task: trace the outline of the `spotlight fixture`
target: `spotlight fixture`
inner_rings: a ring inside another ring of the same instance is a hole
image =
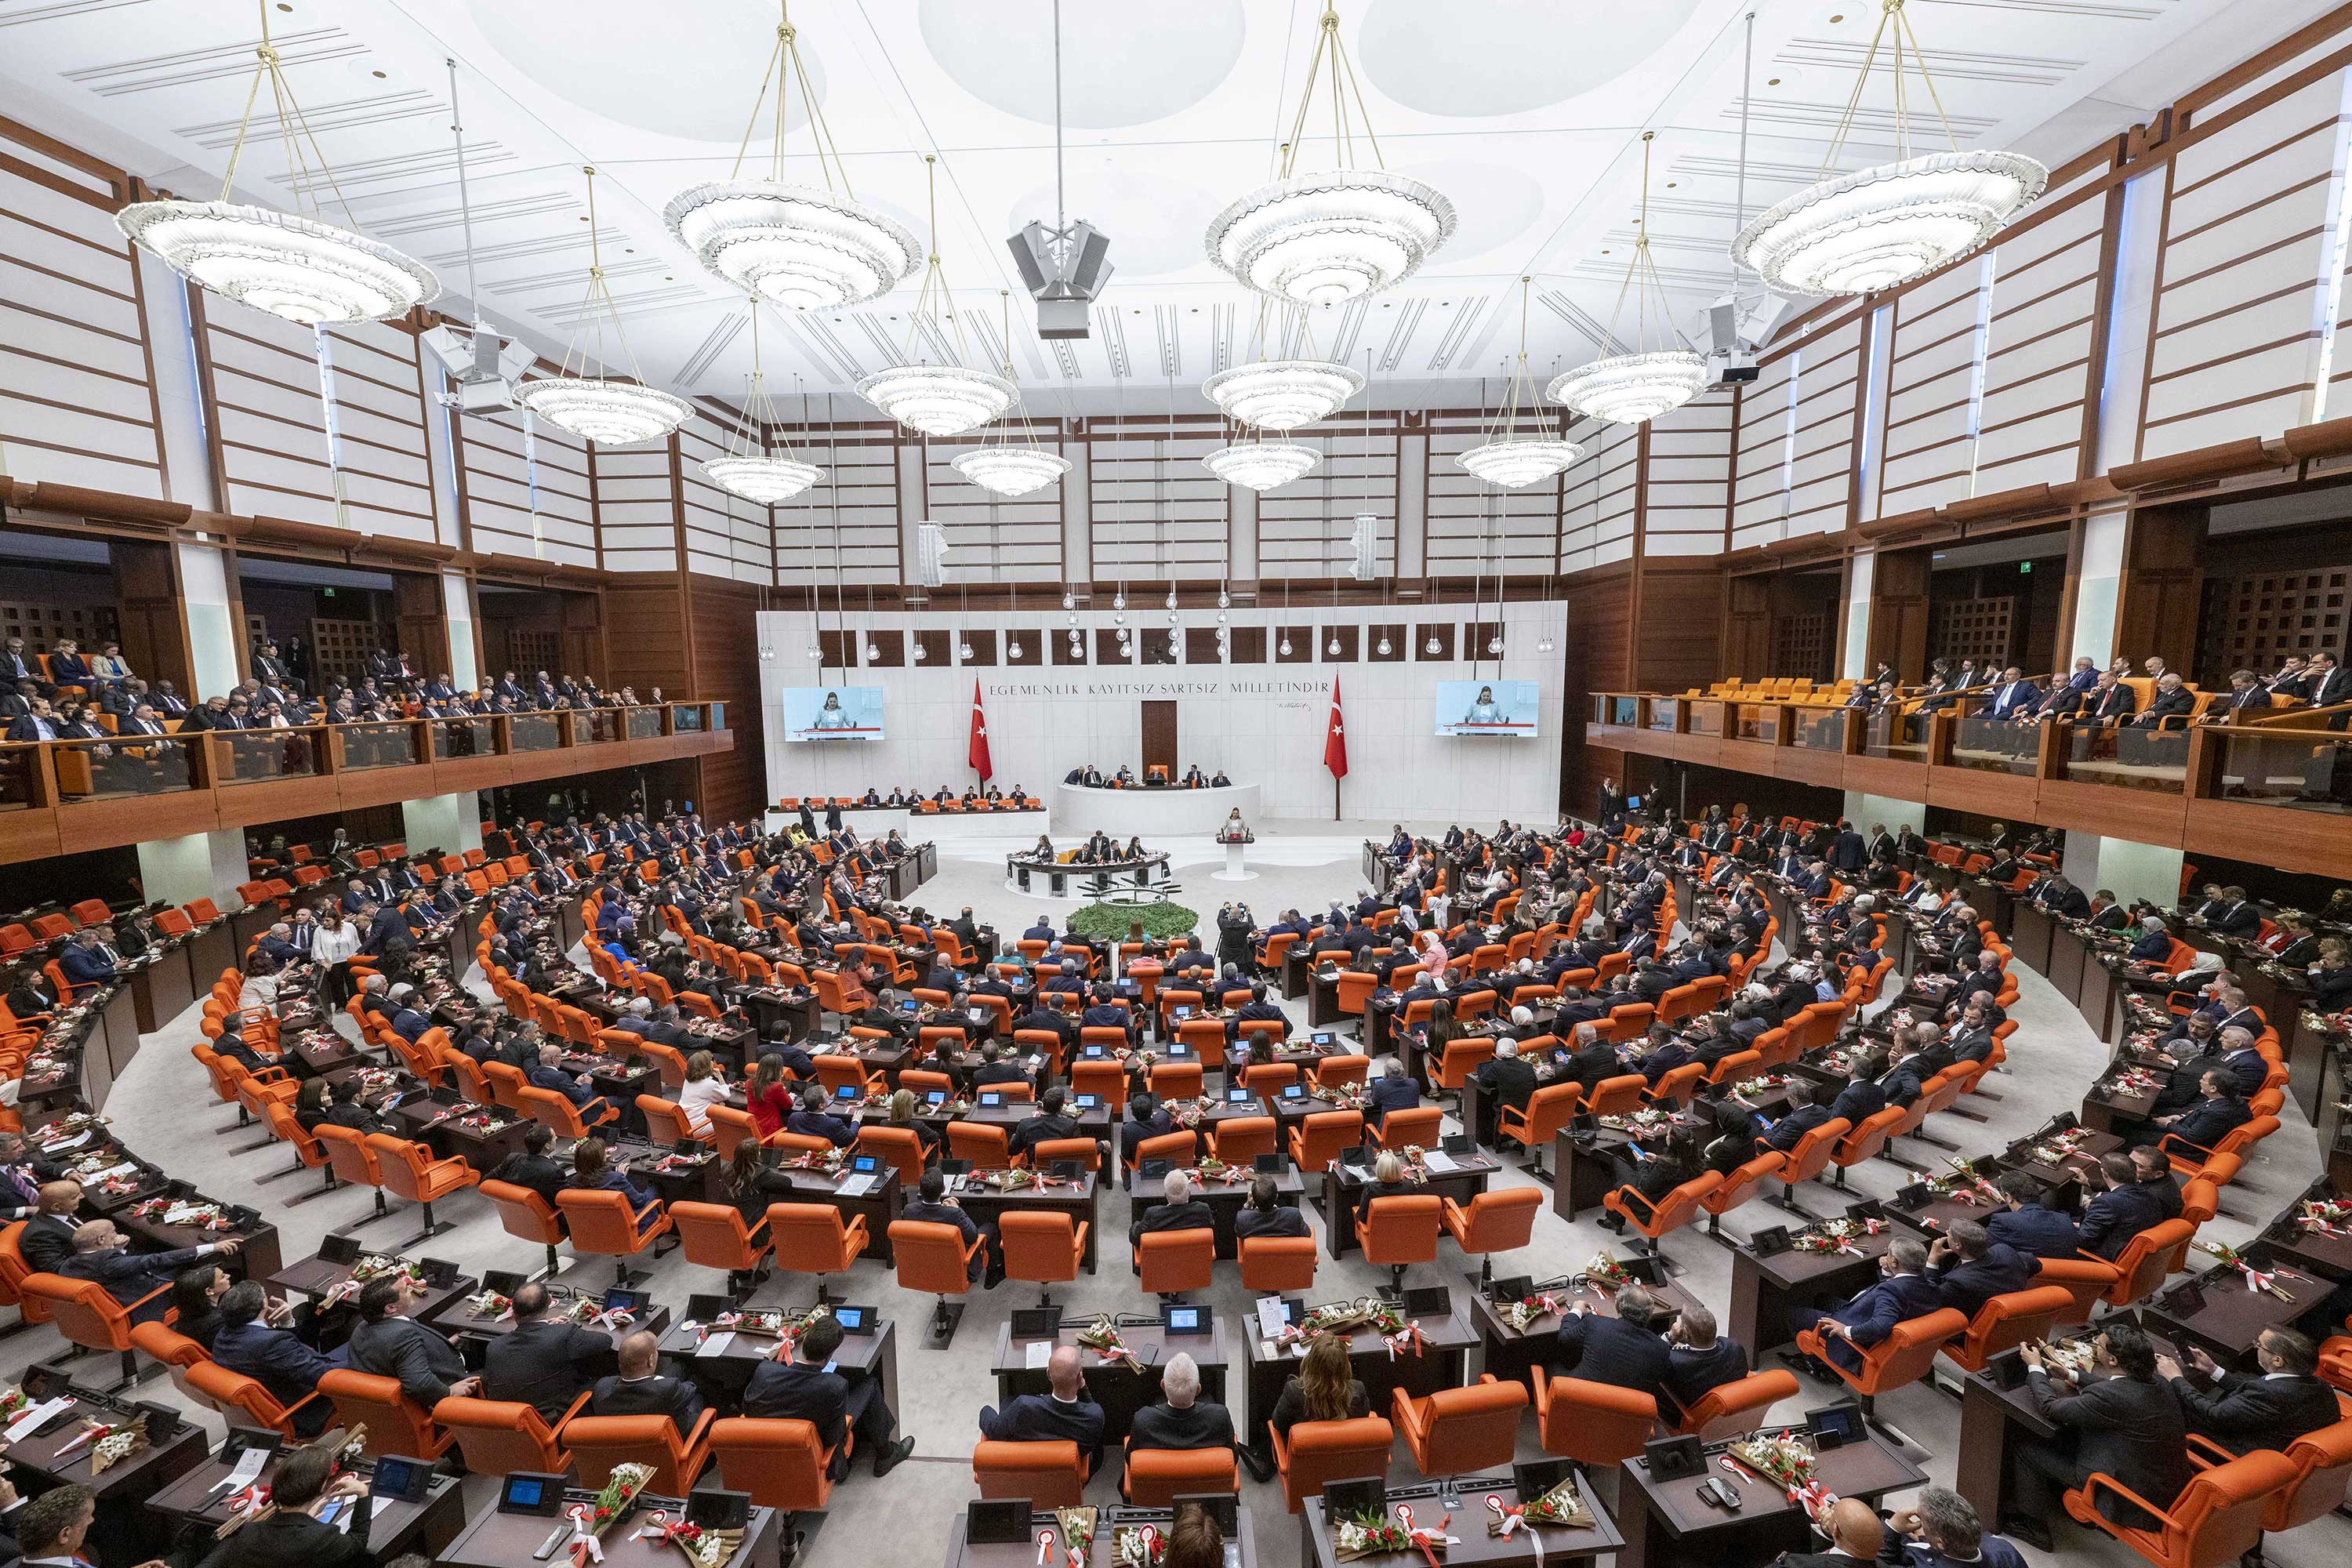
[[[809,659],[813,661],[821,661],[823,655],[823,650],[821,645],[813,643],[807,647],[806,653]]]
[[[1008,659],[1017,660],[1023,657],[1021,643],[1014,639],[1007,638],[1006,649]]]
[[[1083,219],[1072,224],[1066,216],[1064,196],[1063,124],[1059,5],[1054,9],[1054,50],[1056,209],[1054,228],[1034,220],[1006,240],[1025,289],[1035,301],[1037,336],[1049,341],[1084,340],[1089,336],[1088,307],[1102,295],[1114,270],[1108,261],[1108,239]]]

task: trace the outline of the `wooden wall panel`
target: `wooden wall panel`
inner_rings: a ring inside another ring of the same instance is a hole
[[[727,426],[698,411],[677,433],[678,453],[677,477],[689,571],[763,585],[772,585],[774,541],[770,508],[745,501],[717,485],[705,475],[700,464],[724,457],[740,437]]]
[[[773,511],[779,584],[790,587],[821,586],[898,584],[901,580],[898,477],[893,426],[847,426],[793,433],[794,449],[802,458],[825,470],[824,479]]]
[[[1597,514],[1600,538],[1630,533],[1630,522],[1618,519],[1630,506],[1630,475],[1618,472],[1617,443],[1586,423],[1570,436],[1585,448],[1584,457],[1559,480],[1509,491],[1487,485],[1459,466],[1459,456],[1494,438],[1495,418],[1433,414],[1430,418],[1426,500],[1427,570],[1433,574],[1467,575],[1501,571],[1514,574],[1556,571],[1562,551],[1591,550],[1598,541],[1591,535],[1572,542],[1559,537],[1563,487],[1572,494],[1580,481],[1603,499]],[[1524,435],[1550,427],[1559,409],[1520,410],[1517,427]]]
[[[1637,689],[1670,692],[1706,687],[1718,679],[1724,615],[1724,579],[1719,567],[1714,561],[1646,560],[1638,563],[1638,614],[1632,675]]]
[[[520,413],[490,419],[467,419],[457,423],[462,485],[473,550],[589,566],[598,563],[586,443],[544,422],[534,422],[535,463],[526,463],[526,443]]]
[[[950,460],[978,444],[971,438],[928,443],[926,468],[927,520],[941,526],[948,544],[950,575],[954,581],[1058,584],[1065,580],[1062,528],[1063,488],[1057,483],[1019,498],[1001,498],[965,479]],[[1009,438],[1015,445],[1026,439],[1045,450],[1068,458],[1059,421],[1030,420]]]
[[[666,443],[638,447],[593,448],[593,457],[598,535],[604,569],[624,573],[668,572],[677,570],[677,523],[668,449]]]
[[[1734,399],[1729,389],[1717,389],[1651,423],[1644,492],[1643,550],[1649,555],[1717,554],[1723,551],[1731,465]]]
[[[762,590],[754,584],[696,575],[686,580],[691,686],[680,687],[699,698],[726,703],[726,721],[734,737],[733,749],[700,757],[701,796],[696,803],[707,820],[727,820],[753,814],[762,805],[765,753],[759,683],[757,613],[762,602]]]

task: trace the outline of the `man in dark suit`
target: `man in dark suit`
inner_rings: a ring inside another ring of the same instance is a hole
[[[657,1336],[641,1330],[624,1337],[617,1349],[618,1371],[599,1380],[593,1386],[587,1412],[594,1416],[661,1415],[669,1417],[681,1441],[690,1433],[704,1406],[692,1381],[658,1373]]]
[[[2051,914],[2065,919],[2079,920],[2090,918],[2090,900],[2062,873],[2053,873],[2035,889],[2032,901]]]
[[[1848,1568],[1856,1563],[1867,1564],[1878,1562],[1885,1542],[1885,1528],[1874,1508],[1855,1499],[1842,1499],[1831,1506],[1816,1528],[1828,1537],[1830,1550],[1819,1552],[1783,1552],[1775,1562],[1775,1568]]]
[[[460,1357],[446,1337],[423,1328],[404,1315],[425,1293],[404,1277],[377,1277],[362,1286],[356,1302],[360,1321],[348,1341],[344,1358],[352,1370],[398,1379],[404,1395],[428,1413],[440,1399],[454,1395],[473,1395],[479,1388],[480,1378],[468,1374]]]
[[[1815,1103],[1816,1088],[1809,1079],[1791,1078],[1786,1085],[1789,1108],[1781,1117],[1772,1121],[1758,1116],[1758,1152],[1790,1152],[1809,1133],[1833,1120],[1828,1108]]]
[[[556,1194],[571,1184],[566,1168],[547,1154],[553,1140],[553,1130],[535,1121],[525,1131],[523,1150],[508,1157],[486,1178],[524,1188],[539,1194],[553,1211],[556,1207]]]
[[[1160,1402],[1134,1413],[1129,1447],[1186,1450],[1232,1447],[1236,1437],[1230,1414],[1223,1405],[1198,1398],[1202,1380],[1196,1362],[1189,1353],[1179,1352],[1167,1362],[1161,1380]]]
[[[130,1315],[132,1322],[161,1321],[169,1306],[169,1288],[179,1272],[203,1258],[235,1255],[242,1244],[235,1239],[156,1253],[133,1255],[127,1250],[127,1239],[110,1220],[98,1219],[84,1224],[75,1232],[72,1255],[57,1270],[65,1277],[99,1282],[115,1300],[126,1307],[143,1302]]]
[[[2147,709],[2130,721],[2132,725],[2151,730],[2163,727],[2167,720],[2177,718],[2185,719],[2194,709],[2196,697],[2187,689],[2178,673],[2168,671],[2159,678],[2154,694]]]
[[[1622,1285],[1613,1297],[1615,1318],[1599,1315],[1584,1301],[1576,1302],[1557,1331],[1554,1366],[1558,1374],[1635,1390],[1657,1398],[1663,1394],[1671,1358],[1668,1345],[1653,1326],[1664,1313],[1649,1292],[1639,1284]]]
[[[1278,1203],[1276,1184],[1271,1176],[1259,1175],[1253,1178],[1248,1204],[1234,1215],[1234,1230],[1237,1241],[1254,1237],[1306,1237],[1312,1232],[1300,1207]]]
[[[551,1425],[558,1420],[599,1372],[614,1358],[612,1342],[606,1333],[546,1319],[551,1299],[546,1284],[534,1280],[517,1289],[511,1300],[517,1327],[488,1343],[481,1379],[484,1398],[531,1405]]]
[[[320,1444],[297,1448],[280,1458],[270,1478],[270,1510],[266,1516],[229,1535],[201,1559],[202,1568],[374,1568],[379,1559],[367,1546],[364,1534],[322,1521],[315,1513],[323,1503],[365,1497],[367,1483],[358,1473],[335,1474],[339,1449]],[[28,1541],[26,1562],[34,1560]]]
[[[1953,1221],[1930,1246],[1926,1278],[1937,1292],[1943,1306],[1958,1310],[1972,1320],[1992,1297],[2024,1289],[2040,1267],[2036,1257],[1991,1240],[1986,1226],[1973,1220],[1960,1219]]]
[[[1664,1392],[1675,1405],[1686,1413],[1713,1389],[1748,1376],[1750,1370],[1745,1348],[1721,1332],[1711,1310],[1695,1301],[1680,1310],[1668,1335],[1669,1359],[1664,1380]]]
[[[257,1380],[280,1405],[290,1409],[317,1392],[320,1376],[337,1366],[341,1358],[328,1358],[271,1319],[284,1320],[284,1309],[273,1310],[259,1281],[247,1279],[232,1286],[219,1303],[220,1326],[215,1337],[211,1357],[222,1367]],[[324,1430],[333,1408],[326,1401],[313,1401],[293,1415],[297,1436],[312,1437]]]
[[[2247,713],[2266,710],[2274,704],[2272,691],[2261,684],[2253,671],[2240,669],[2231,675],[2231,689],[2224,699],[2210,705],[2200,721],[2210,724],[2243,723]]]
[[[1368,1127],[1377,1131],[1389,1110],[1418,1107],[1420,1101],[1420,1088],[1405,1072],[1402,1061],[1394,1058],[1383,1058],[1380,1075],[1370,1082],[1364,1112]]]
[[[2032,1176],[2021,1171],[2009,1171],[1997,1177],[1994,1184],[2005,1201],[2005,1206],[1990,1211],[1983,1225],[1991,1242],[2041,1258],[2074,1259],[2083,1245],[2074,1220],[2043,1205],[2044,1188]]]
[[[38,1190],[39,1212],[27,1221],[19,1237],[18,1247],[29,1269],[36,1272],[62,1273],[66,1263],[73,1256],[78,1227],[75,1218],[83,1196],[80,1185],[69,1179],[43,1183]]]
[[[1820,1316],[1814,1324],[1829,1357],[1850,1371],[1860,1371],[1863,1352],[1883,1341],[1897,1323],[1937,1311],[1940,1305],[1936,1289],[1924,1276],[1927,1249],[1916,1239],[1902,1236],[1892,1242],[1879,1261],[1883,1279],[1864,1288],[1843,1307]]]
[[[1129,1229],[1130,1246],[1139,1253],[1141,1237],[1151,1232],[1213,1228],[1213,1214],[1207,1205],[1195,1196],[1191,1173],[1177,1168],[1167,1173],[1163,1183],[1164,1202],[1147,1207],[1139,1205]]]
[[[2043,1420],[2077,1433],[2073,1452],[2054,1442],[2032,1441],[2018,1453],[2014,1475],[2013,1512],[2002,1526],[2007,1532],[2045,1552],[2053,1548],[2044,1520],[2060,1517],[2062,1491],[2081,1487],[2092,1472],[2103,1473],[2159,1508],[2169,1508],[2189,1478],[2184,1415],[2178,1395],[2158,1377],[2157,1352],[2138,1327],[2116,1321],[2101,1332],[2097,1344],[2119,1375],[2078,1387],[2054,1380],[2036,1346],[2027,1345],[2019,1352],[2027,1368],[2029,1394]],[[2131,1528],[2160,1528],[2144,1510],[2103,1488],[2099,1506],[2105,1518]]]
[[[1049,1394],[1018,1395],[1001,1407],[986,1406],[980,1412],[978,1424],[983,1437],[992,1441],[1069,1440],[1076,1444],[1090,1476],[1102,1456],[1104,1413],[1085,1390],[1079,1349],[1072,1345],[1056,1346],[1047,1363]]]
[[[2240,1454],[2257,1449],[2284,1451],[2297,1437],[2334,1424],[2339,1417],[2335,1390],[2316,1375],[2317,1353],[2309,1338],[2287,1327],[2271,1327],[2258,1334],[2254,1348],[2260,1375],[2221,1371],[2201,1348],[2189,1346],[2185,1364],[2168,1356],[2158,1356],[2158,1374],[2168,1381],[2181,1405],[2188,1429]]]
[[[2251,1120],[2251,1107],[2236,1093],[2235,1081],[2227,1068],[2216,1067],[2202,1073],[2200,1082],[2200,1099],[2188,1108],[2171,1115],[2157,1117],[2131,1136],[2135,1143],[2157,1143],[2167,1136],[2199,1150],[2210,1150],[2231,1131]]]
[[[1519,1055],[1519,1041],[1507,1037],[1497,1042],[1495,1056],[1476,1068],[1474,1075],[1498,1108],[1508,1106],[1523,1113],[1539,1084],[1535,1067]]]
[[[1067,1113],[1068,1093],[1063,1086],[1057,1085],[1046,1090],[1038,1107],[1038,1113],[1015,1127],[1009,1141],[1011,1154],[1027,1157],[1039,1143],[1068,1140],[1079,1136],[1077,1121]]]

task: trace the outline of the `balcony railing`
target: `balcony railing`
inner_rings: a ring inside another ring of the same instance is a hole
[[[341,808],[348,777],[352,805],[527,782],[724,749],[728,742],[722,703],[666,702],[656,705],[447,719],[425,719],[0,744],[0,864]]]

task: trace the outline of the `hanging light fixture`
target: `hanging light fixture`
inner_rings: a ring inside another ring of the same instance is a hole
[[[1805,296],[1858,295],[1890,289],[1937,268],[1978,247],[2042,194],[2049,175],[2044,164],[2015,152],[1960,149],[1899,0],[1884,0],[1882,14],[1815,183],[1766,211],[1740,232],[1731,247],[1734,262],[1756,270],[1773,289]],[[1894,124],[1897,161],[1842,174],[1831,173],[1852,129],[1858,100],[1890,28],[1894,56]],[[1916,156],[1912,153],[1906,70],[1918,70],[1951,150]],[[1913,60],[1903,60],[1906,37]]]
[[[1441,649],[1440,642],[1433,631],[1424,643],[1424,653],[1430,656],[1434,656],[1440,653]]]
[[[1651,256],[1646,219],[1651,147],[1655,132],[1643,132],[1642,200],[1634,246],[1604,342],[1622,348],[1615,331],[1629,293],[1633,294],[1638,321],[1632,352],[1604,356],[1553,379],[1547,395],[1576,412],[1612,423],[1638,425],[1683,405],[1704,391],[1711,379],[1705,357],[1690,347],[1674,323],[1671,310]],[[1652,316],[1654,309],[1659,347],[1652,348]]]
[[[1295,443],[1252,440],[1218,448],[1202,458],[1203,465],[1225,481],[1263,492],[1299,478],[1316,467],[1319,459],[1314,449]]]
[[[780,0],[780,23],[751,115],[728,181],[698,184],[672,198],[663,212],[667,226],[709,271],[736,289],[788,310],[839,309],[877,299],[913,274],[923,254],[906,227],[855,198],[818,100],[811,89],[785,0]],[[784,181],[787,98],[796,81],[804,103],[824,189]],[[775,110],[767,178],[740,177],[772,80],[775,87]]]
[[[1008,637],[1006,647],[1008,659],[1016,660],[1022,658],[1022,647],[1017,638]]]
[[[1379,656],[1385,658],[1391,655],[1392,648],[1391,642],[1384,631],[1376,646],[1376,651]]]
[[[911,656],[914,662],[924,662],[927,658],[927,650],[918,636],[913,647]]]
[[[666,437],[692,415],[688,405],[671,394],[645,385],[631,353],[601,265],[593,190],[594,168],[585,167],[592,260],[580,321],[556,376],[522,383],[515,391],[516,401],[529,412],[587,440],[608,446],[631,445]],[[631,379],[615,380],[603,374],[611,361],[604,351],[608,325]]]
[[[1019,497],[1059,481],[1072,468],[1068,460],[1039,446],[1031,431],[1021,399],[1011,355],[1008,292],[1000,289],[1005,361],[1003,374],[1013,394],[1010,416],[992,427],[979,448],[956,455],[950,463],[970,481],[999,496]]]
[[[1528,373],[1526,342],[1530,278],[1522,276],[1522,316],[1518,353],[1511,374],[1504,405],[1483,444],[1455,457],[1458,466],[1487,483],[1516,489],[1559,475],[1580,458],[1583,450],[1573,442],[1538,433],[1522,434],[1516,428],[1523,396],[1531,417],[1539,412],[1540,405]]]
[[[751,335],[753,364],[741,418],[724,457],[702,460],[698,466],[714,483],[740,498],[760,505],[773,505],[801,493],[823,479],[824,470],[792,457],[788,444],[782,455],[772,455],[766,451],[766,431],[778,422],[764,389],[759,339],[759,301],[754,298],[747,300]]]
[[[934,155],[925,154],[931,244],[917,301],[909,316],[904,363],[863,377],[855,387],[859,395],[891,418],[919,433],[940,437],[959,436],[1003,416],[1014,401],[1018,391],[1011,382],[992,374],[965,369],[960,364],[923,363],[916,358],[927,321],[936,338],[942,316],[953,331],[959,357],[965,352],[963,331],[946,283],[938,251]]]
[[[1211,223],[1205,240],[1209,258],[1251,289],[1304,306],[1340,303],[1379,291],[1408,279],[1453,232],[1456,217],[1452,204],[1430,185],[1386,171],[1351,66],[1340,43],[1337,12],[1327,6],[1319,17],[1318,38],[1289,138],[1282,144],[1279,178],[1236,200]],[[1339,167],[1315,174],[1299,174],[1296,165],[1306,138],[1306,120],[1328,58]],[[1372,166],[1357,165],[1355,136],[1360,121]]]
[[[1363,388],[1363,375],[1346,365],[1313,358],[1265,359],[1271,300],[1261,300],[1255,335],[1258,359],[1213,374],[1202,385],[1203,394],[1228,417],[1247,427],[1286,432],[1328,418]],[[1311,337],[1305,345],[1312,351]]]
[[[440,288],[434,272],[399,251],[354,232],[356,223],[283,74],[280,57],[269,38],[268,6],[264,0],[256,69],[216,201],[160,200],[131,204],[114,216],[124,236],[199,286],[300,325],[312,327],[397,317],[437,296]],[[232,188],[263,81],[268,84],[288,162],[288,184],[299,210],[288,212],[234,202]],[[331,191],[352,228],[328,224],[320,216],[314,193],[322,186]]]
[[[1278,644],[1278,653],[1285,658],[1290,657],[1293,651],[1292,645],[1286,630]]]

